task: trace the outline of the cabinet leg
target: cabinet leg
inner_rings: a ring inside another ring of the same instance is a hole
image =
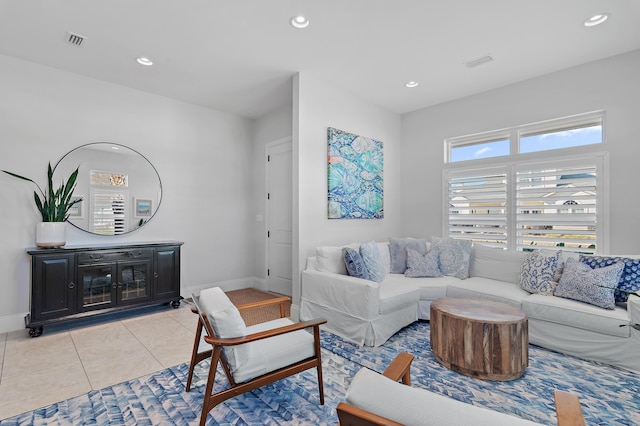
[[[175,309],[179,308],[180,306],[180,300],[170,301],[172,307]]]
[[[29,334],[31,338],[40,336],[43,332],[43,326],[38,326],[40,327],[33,327],[29,329]]]

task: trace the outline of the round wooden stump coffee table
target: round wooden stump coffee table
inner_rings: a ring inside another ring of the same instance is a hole
[[[440,363],[454,371],[469,376],[481,379],[500,381],[513,380],[523,375],[528,363],[528,319],[522,311],[503,303],[479,299],[451,298],[447,297],[433,302],[430,309],[430,345],[433,353]]]

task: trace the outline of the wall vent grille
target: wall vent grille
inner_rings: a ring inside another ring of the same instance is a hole
[[[67,32],[65,41],[70,44],[79,47],[81,47],[86,40],[86,37],[75,33],[69,32]]]
[[[484,55],[484,56],[471,60],[465,63],[466,67],[473,68],[489,62],[493,61],[493,58],[489,55]]]

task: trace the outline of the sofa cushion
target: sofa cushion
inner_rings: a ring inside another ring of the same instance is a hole
[[[350,244],[348,245],[339,247],[335,246],[325,246],[317,247],[316,250],[317,270],[321,272],[327,272],[336,273],[344,275],[347,275],[347,272],[343,257],[343,253],[342,251],[343,247],[349,247],[358,250],[359,246],[358,244]]]
[[[464,403],[442,395],[424,389],[411,387],[394,381],[382,375],[367,369],[363,367],[354,377],[345,397],[347,403],[391,420],[410,426],[414,425],[427,426],[433,425],[442,426],[457,426],[463,424],[472,424],[477,426],[524,425],[532,425],[536,423],[503,413]]]
[[[437,299],[446,297],[446,294],[448,286],[453,283],[458,283],[461,281],[455,277],[445,276],[438,278],[412,278],[411,281],[416,287],[420,289],[420,301],[432,301]]]
[[[531,294],[521,289],[517,284],[498,281],[491,279],[477,277],[473,277],[468,279],[449,284],[447,291],[447,297],[465,297],[490,300],[506,303],[513,307],[520,308],[523,299]]]
[[[439,266],[439,253],[435,250],[431,250],[424,254],[410,248],[407,248],[407,267],[404,273],[408,278],[429,277],[439,277],[443,276]]]
[[[522,303],[522,309],[530,319],[540,320],[605,334],[628,338],[630,334],[630,327],[621,327],[621,325],[630,325],[629,316],[625,309],[617,306],[611,310],[606,310],[590,304],[563,298],[532,294],[524,299]]]
[[[528,253],[504,250],[503,248],[495,248],[480,244],[473,244],[473,254],[469,273],[471,277],[480,277],[498,280],[499,281],[509,282],[514,284],[519,282],[522,262]]]
[[[359,252],[346,246],[343,250],[343,257],[346,268],[349,275],[355,277],[365,279],[371,279],[365,264]]]
[[[444,275],[453,276],[461,279],[465,279],[469,277],[469,268],[471,261],[471,254],[472,242],[468,240],[446,238],[432,237],[433,249],[437,250],[439,254],[439,261],[441,270]]]
[[[614,292],[619,282],[622,271],[624,268],[624,263],[616,263],[611,266],[593,269],[588,265],[573,259],[568,259],[565,263],[562,276],[554,292],[555,296],[567,298],[584,302],[607,309],[614,309],[615,305]]]
[[[617,287],[619,289],[637,293],[640,289],[640,259],[633,259],[625,257],[595,256],[588,256],[580,255],[580,261],[588,265],[592,268],[599,268],[609,266],[617,262],[621,262],[625,265]],[[630,294],[618,291],[615,291],[614,296],[616,302],[626,302]]]
[[[384,315],[393,312],[410,305],[417,305],[420,298],[420,290],[412,279],[407,278],[402,274],[388,274],[380,285],[379,296],[379,314]]]
[[[413,249],[424,255],[427,251],[427,243],[426,239],[404,238],[390,238],[389,242],[390,262],[390,273],[404,273],[407,267],[407,249]]]
[[[378,245],[374,240],[370,242],[361,244],[360,249],[360,254],[363,260],[371,280],[379,283],[383,281],[386,274],[384,266]]]
[[[538,252],[529,252],[522,263],[519,284],[522,289],[530,293],[534,293],[548,295],[552,295],[557,284],[555,280],[557,271],[559,267],[560,257],[561,252],[557,251],[555,254],[548,256]]]

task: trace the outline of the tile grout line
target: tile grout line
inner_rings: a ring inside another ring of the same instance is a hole
[[[120,320],[122,324],[136,340],[140,343],[142,347],[144,347],[147,352],[151,355],[153,359],[157,361],[160,366],[164,369],[166,368],[163,364],[155,355],[151,350],[151,349],[144,344],[138,337],[127,325],[127,324]],[[163,370],[158,370],[161,371]]]
[[[67,332],[68,333],[73,345],[77,355],[83,370],[86,379],[89,386],[91,390],[94,390],[85,367],[84,363],[80,354],[72,333],[70,329],[68,329]]]
[[[4,366],[6,359],[6,355],[8,336],[8,332],[4,334],[4,344],[2,354],[2,363],[0,363],[0,384],[2,383],[2,379],[4,370]]]

